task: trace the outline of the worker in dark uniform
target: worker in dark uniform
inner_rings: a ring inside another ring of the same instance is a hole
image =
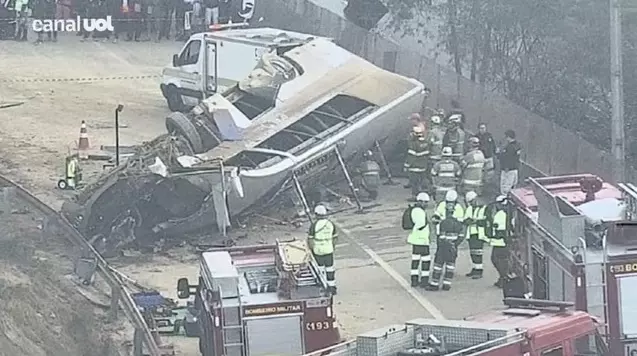
[[[479,140],[480,148],[485,158],[484,173],[484,180],[487,185],[492,183],[494,176],[495,164],[494,159],[496,155],[496,144],[491,133],[487,131],[487,127],[485,123],[480,123],[478,126],[478,132],[476,136]]]
[[[361,177],[360,184],[362,188],[367,194],[369,200],[376,200],[378,196],[379,188],[381,184],[380,177],[380,173],[381,169],[379,164],[374,160],[373,152],[369,150],[364,153],[363,157],[364,159],[359,169],[358,170]]]
[[[508,221],[506,196],[502,195],[496,198],[496,203],[494,209],[490,217],[490,228],[492,232],[490,238],[490,244],[492,248],[491,260],[493,265],[498,273],[499,278],[493,285],[501,289],[508,274],[508,254],[506,236],[507,238],[507,227]]]
[[[405,213],[409,213],[409,218],[411,227],[407,242],[411,247],[412,252],[411,265],[411,286],[414,287],[420,286],[427,287],[429,279],[431,258],[430,253],[430,229],[426,210],[430,199],[427,193],[422,192],[417,195],[415,207],[411,205]],[[409,225],[402,227],[409,228]]]
[[[439,291],[440,279],[442,276],[442,290],[447,291],[451,289],[452,280],[455,273],[455,264],[457,257],[458,246],[462,241],[464,227],[462,221],[454,217],[458,205],[452,204],[445,205],[445,218],[439,221],[438,226],[437,247],[434,259],[433,269],[429,284],[425,289],[429,291]]]
[[[411,200],[415,200],[417,194],[423,191],[426,191],[429,162],[429,143],[422,126],[413,126],[412,130],[413,132],[409,139],[407,157],[405,163],[405,167],[408,173],[412,196]]]
[[[466,207],[465,210],[464,221],[466,228],[466,237],[468,240],[472,265],[472,270],[465,275],[474,279],[480,279],[483,275],[483,251],[484,243],[488,241],[485,230],[486,224],[486,206],[479,202],[478,194],[473,191],[468,191],[465,196]]]
[[[317,219],[310,227],[308,235],[308,244],[312,251],[320,270],[326,277],[327,283],[329,290],[332,294],[336,294],[337,291],[335,278],[334,255],[335,247],[338,235],[335,226],[327,217],[327,208],[323,205],[317,205],[314,210]]]

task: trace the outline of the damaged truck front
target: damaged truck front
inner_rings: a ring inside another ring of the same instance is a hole
[[[325,39],[317,39],[285,53],[272,52],[264,55],[255,69],[240,83],[222,94],[215,94],[202,102],[187,114],[173,113],[166,120],[167,134],[143,145],[135,156],[80,193],[76,201],[65,205],[63,212],[89,237],[105,250],[131,243],[152,243],[162,238],[181,237],[185,234],[215,225],[223,229],[229,226],[229,217],[246,213],[249,209],[286,185],[293,171],[302,179],[316,179],[337,147],[347,161],[376,143],[404,133],[408,129],[407,115],[420,110],[426,95],[424,86],[416,80],[400,76],[381,69]]]

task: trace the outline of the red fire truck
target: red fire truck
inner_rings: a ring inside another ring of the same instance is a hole
[[[528,299],[508,298],[504,301],[509,309],[493,311],[463,320],[445,320],[415,319],[401,325],[394,325],[362,334],[354,340],[311,353],[305,356],[377,356],[415,356],[419,355],[440,356],[612,356],[598,330],[599,326],[589,314],[581,311],[568,310],[574,303],[545,301]]]
[[[278,242],[274,245],[264,245],[211,250],[202,254],[200,260],[200,275],[197,285],[190,285],[185,277],[178,281],[178,296],[183,299],[195,296],[194,302],[199,326],[199,341],[200,351],[203,356],[251,356],[264,355],[297,356],[333,345],[341,341],[339,332],[332,307],[333,303],[332,297],[328,292],[327,283],[304,241]]]
[[[576,309],[586,311],[600,319],[603,326],[602,330],[613,356],[637,356],[637,222],[637,188],[631,184],[612,185],[591,174],[572,175],[537,178],[529,178],[524,186],[513,190],[509,195],[510,239],[510,267],[524,282],[526,292],[536,299],[574,302]]]

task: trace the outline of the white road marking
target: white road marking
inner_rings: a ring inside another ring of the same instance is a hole
[[[369,247],[355,238],[347,229],[342,227],[341,224],[335,223],[337,225],[337,229],[342,232],[344,236],[360,248],[391,277],[434,318],[440,320],[446,320],[441,311],[426,298],[418,292],[413,289],[408,281],[407,281],[392,267],[386,262],[374,251]]]

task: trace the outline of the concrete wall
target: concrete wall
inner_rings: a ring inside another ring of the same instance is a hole
[[[515,130],[524,148],[524,158],[531,171],[540,172],[550,175],[567,173],[586,172],[595,173],[606,179],[610,179],[612,172],[612,157],[609,152],[603,151],[575,134],[515,104],[499,94],[489,91],[478,84],[457,75],[452,70],[442,67],[420,53],[414,52],[407,48],[401,48],[389,41],[355,26],[330,11],[313,4],[308,0],[270,0],[261,4],[259,11],[264,18],[263,25],[331,37],[347,49],[386,69],[418,79],[431,89],[431,95],[426,104],[430,107],[448,107],[451,98],[457,99],[467,114],[468,128],[473,130],[481,120],[486,122],[497,139],[502,137],[506,129],[511,128]],[[632,182],[636,176],[635,170],[627,167],[627,178]]]

